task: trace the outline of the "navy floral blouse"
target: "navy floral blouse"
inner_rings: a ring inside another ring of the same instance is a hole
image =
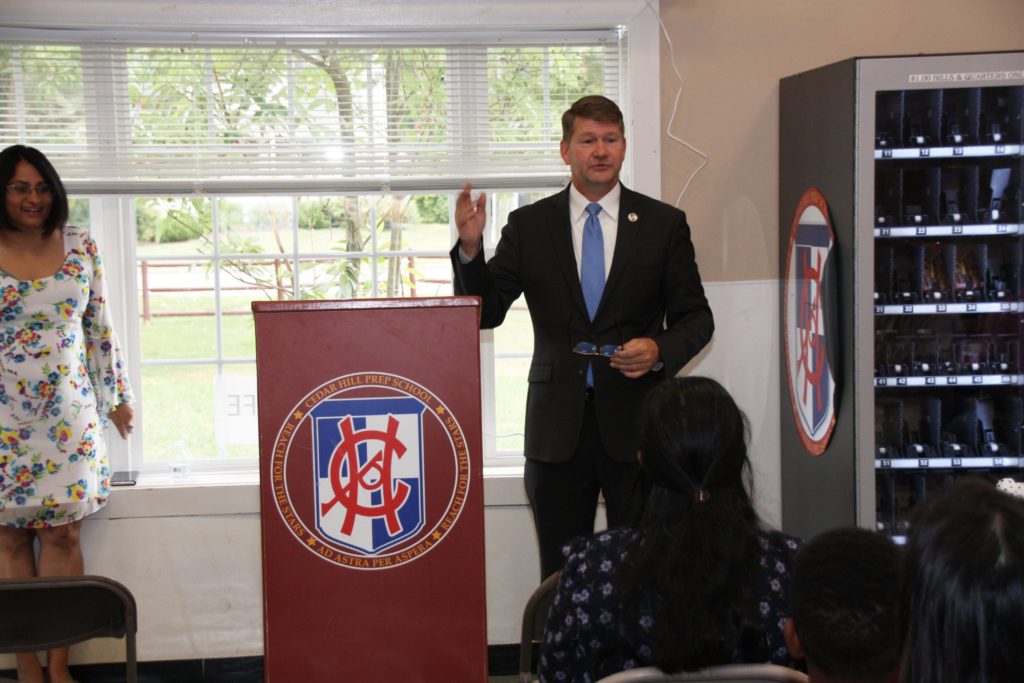
[[[598,533],[567,546],[568,556],[549,615],[539,665],[539,676],[542,683],[570,682],[575,683],[591,683],[618,671],[650,665],[650,645],[644,642],[624,644],[622,633],[628,630],[633,638],[652,634],[653,621],[650,615],[641,616],[638,624],[622,625],[623,616],[617,593],[616,578],[635,536],[634,530],[618,529]],[[786,648],[783,635],[784,622],[789,612],[789,575],[793,556],[801,544],[799,540],[778,532],[765,532],[759,540],[762,551],[758,581],[758,607],[772,663],[790,666],[795,665]]]

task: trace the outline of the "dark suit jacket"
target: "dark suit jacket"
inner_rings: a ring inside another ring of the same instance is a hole
[[[471,263],[460,264],[457,243],[451,252],[457,294],[482,296],[481,328],[499,326],[513,301],[525,293],[534,331],[534,348],[529,377],[525,432],[525,457],[547,462],[562,462],[572,455],[580,432],[584,408],[586,358],[570,351],[577,341],[592,341],[601,344],[621,344],[637,336],[655,339],[665,368],[633,380],[610,367],[606,359],[593,357],[595,405],[603,444],[614,460],[635,462],[638,440],[637,414],[643,396],[649,388],[667,376],[674,375],[711,340],[714,321],[702,287],[685,214],[674,207],[622,187],[615,249],[603,296],[593,322],[588,319],[572,243],[568,187],[561,192],[511,212],[493,257],[485,263],[482,250]]]

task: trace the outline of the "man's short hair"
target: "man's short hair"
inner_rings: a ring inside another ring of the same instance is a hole
[[[603,123],[617,124],[624,136],[624,121],[622,112],[616,103],[609,98],[599,95],[589,95],[581,98],[572,104],[570,108],[562,114],[562,127],[563,133],[562,142],[568,143],[572,136],[576,117],[584,118]]]
[[[793,625],[807,660],[829,677],[856,680],[890,676],[897,668],[899,647],[898,616],[900,550],[891,540],[877,533],[858,528],[844,528],[825,532],[804,545],[795,558],[791,582],[791,604]]]

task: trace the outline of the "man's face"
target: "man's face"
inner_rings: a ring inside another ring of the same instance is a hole
[[[560,149],[563,161],[570,166],[573,183],[580,192],[591,201],[595,201],[606,194],[617,182],[626,151],[626,139],[617,123],[604,123],[585,118],[577,117],[574,123],[572,135],[568,142],[561,142]]]

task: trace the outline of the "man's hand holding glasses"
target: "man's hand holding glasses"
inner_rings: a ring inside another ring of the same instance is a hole
[[[604,357],[610,359],[610,366],[630,378],[639,378],[651,371],[660,368],[660,350],[652,338],[641,337],[633,339],[620,346],[612,344],[598,344],[591,342],[577,342],[573,347],[572,352],[580,355]]]
[[[610,361],[611,367],[620,371],[624,375],[632,379],[641,377],[653,370],[657,370],[662,368],[659,348],[653,339],[645,337],[631,339],[623,344],[619,350]]]

